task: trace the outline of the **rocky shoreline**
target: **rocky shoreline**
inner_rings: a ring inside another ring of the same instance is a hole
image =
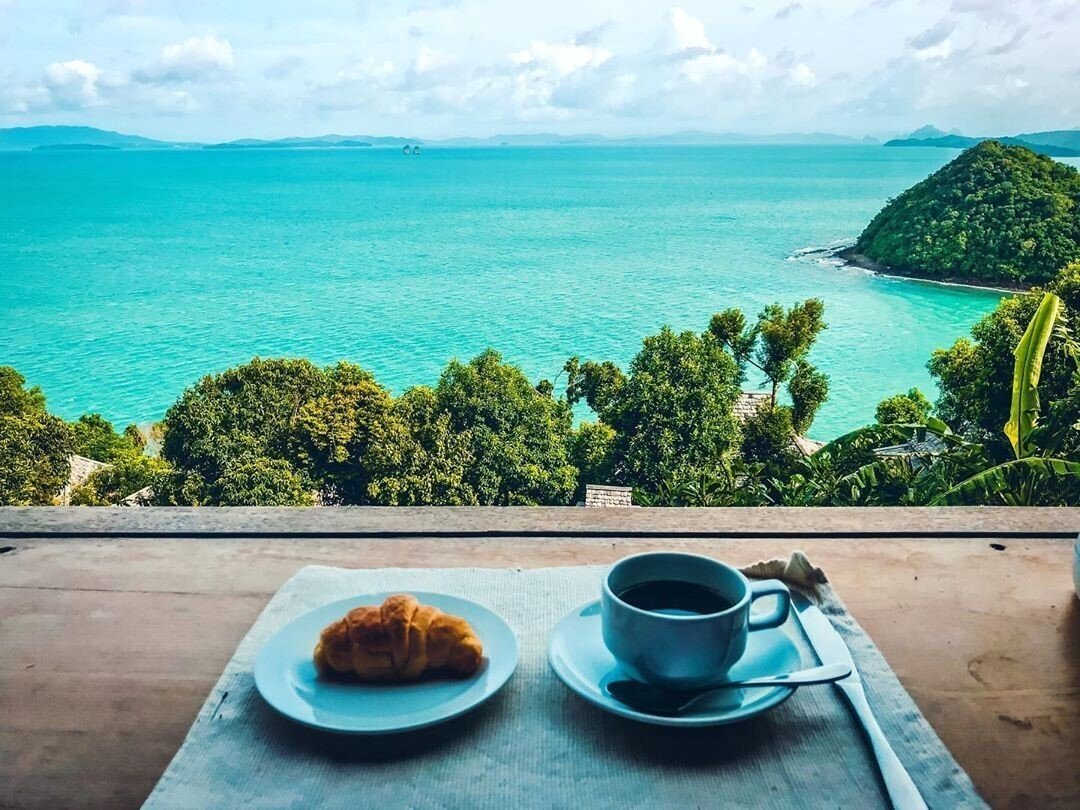
[[[977,284],[966,278],[945,277],[909,270],[890,267],[874,260],[864,254],[856,252],[853,244],[832,249],[826,255],[840,260],[846,265],[856,267],[881,276],[929,282],[953,286],[958,286],[1009,293],[1024,292],[1031,289],[1031,285],[1024,285],[1007,282]]]

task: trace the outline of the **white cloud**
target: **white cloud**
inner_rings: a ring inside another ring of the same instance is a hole
[[[752,47],[744,60],[723,52],[716,52],[693,57],[685,60],[681,68],[681,75],[695,85],[757,76],[763,72],[767,66],[767,57]]]
[[[706,34],[704,23],[679,7],[675,7],[668,12],[667,19],[668,25],[659,42],[660,49],[671,54],[679,54],[710,53],[717,50]]]
[[[85,121],[116,128],[167,115],[170,120],[147,134],[200,139],[283,135],[303,131],[383,131],[430,137],[534,129],[621,134],[693,129],[754,131],[837,130],[850,134],[901,132],[930,120],[974,134],[1061,128],[1080,120],[1074,47],[1080,24],[1074,0],[870,0],[862,2],[683,3],[687,0],[640,0],[620,6],[611,0],[547,0],[542,4],[497,4],[479,0],[412,0],[408,3],[220,4],[216,7],[134,0],[54,0],[48,4],[0,2],[6,35],[0,31],[0,125]]]
[[[538,40],[532,42],[530,48],[511,54],[511,60],[515,63],[546,74],[550,73],[559,76],[565,76],[583,68],[599,66],[609,59],[612,54],[602,47],[573,44],[550,43]]]
[[[202,37],[191,37],[179,43],[166,46],[155,61],[134,73],[132,77],[139,81],[149,83],[168,83],[201,80],[218,76],[232,71],[235,65],[233,51],[228,40],[209,35]]]
[[[0,113],[11,115],[21,115],[49,106],[49,93],[44,87],[39,85],[29,86],[22,84],[9,74],[2,74],[0,78]]]
[[[447,55],[436,49],[431,48],[427,46],[421,46],[416,55],[413,62],[412,69],[416,74],[424,74],[438,67],[446,65],[450,60]]]
[[[395,70],[395,64],[389,60],[377,60],[370,57],[351,64],[337,73],[337,84],[357,81],[384,80],[392,75]]]
[[[96,105],[99,101],[99,92],[98,83],[102,75],[101,69],[87,61],[76,59],[63,62],[55,62],[48,65],[44,70],[43,84],[48,91],[53,104],[59,108],[74,109]]]
[[[797,86],[810,87],[816,84],[816,77],[811,68],[804,63],[799,63],[789,69],[788,74],[790,81]]]

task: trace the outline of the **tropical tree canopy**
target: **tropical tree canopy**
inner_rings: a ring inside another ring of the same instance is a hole
[[[911,388],[907,393],[898,394],[881,401],[877,406],[875,412],[875,420],[880,424],[905,424],[922,423],[930,416],[931,403],[918,388]]]
[[[451,360],[434,391],[438,410],[447,415],[450,430],[467,437],[466,446],[470,462],[463,475],[478,503],[496,505],[567,504],[575,491],[577,470],[570,464],[567,445],[572,429],[572,414],[566,402],[554,399],[549,391],[537,390],[518,367],[503,362],[499,353],[489,349],[466,364]]]
[[[90,413],[81,416],[71,424],[74,435],[74,452],[85,457],[104,462],[109,462],[141,452],[146,445],[136,425],[129,425],[122,434],[116,431],[113,424],[97,413]]]
[[[807,458],[792,443],[826,396],[828,381],[806,358],[824,323],[815,303],[766,307],[752,327],[736,308],[716,314],[705,333],[662,331],[647,338],[625,372],[611,361],[566,361],[566,397],[556,398],[552,382],[531,383],[521,370],[490,349],[467,362],[450,361],[434,387],[416,386],[395,397],[366,370],[347,362],[321,368],[305,360],[260,359],[197,382],[169,409],[162,427],[162,458],[144,454],[145,441],[134,425],[119,433],[100,414],[87,414],[70,424],[47,413],[44,397],[13,369],[0,366],[0,504],[52,503],[69,478],[68,456],[76,451],[109,463],[70,494],[74,504],[111,505],[148,486],[158,504],[304,506],[319,503],[410,505],[566,504],[582,497],[586,483],[631,484],[638,503],[656,505],[753,505],[1080,504],[1080,346],[1067,327],[1080,306],[1080,263],[1072,263],[1044,289],[1006,299],[965,338],[929,361],[942,392],[931,417],[928,400],[915,388],[880,402],[874,423],[835,439]],[[733,412],[745,375],[755,368],[775,387],[787,383],[791,406],[769,399],[740,425]],[[574,426],[573,406],[584,400],[598,418]]]
[[[325,502],[352,504],[519,504],[568,503],[574,492],[578,472],[569,462],[568,441],[573,426],[569,405],[534,387],[521,371],[490,349],[467,363],[450,362],[435,389],[412,388],[396,400],[367,371],[344,362],[324,369],[302,360],[259,360],[203,380],[187,391],[165,416],[163,456],[178,473],[160,488],[166,502],[235,503],[246,495],[264,504],[306,504],[316,491]]]
[[[600,397],[592,396],[600,421],[614,431],[611,452],[611,470],[616,481],[639,487],[654,487],[672,475],[689,475],[709,467],[724,447],[738,444],[739,428],[731,410],[740,392],[738,365],[711,332],[700,334],[689,331],[677,333],[665,327],[659,334],[645,338],[625,377],[612,371],[609,364],[577,363],[576,358],[567,363],[569,399],[574,402],[577,391],[605,393]]]
[[[1014,371],[1013,354],[1043,298],[1043,292],[1053,292],[1062,302],[1061,316],[1065,324],[1080,322],[1080,260],[1065,266],[1045,288],[1037,288],[1025,294],[1003,298],[994,312],[984,318],[971,329],[971,338],[961,338],[951,348],[935,350],[927,366],[938,385],[940,394],[935,406],[936,416],[973,441],[985,443],[992,458],[1003,461],[1015,455],[1001,427],[1010,419]],[[1042,360],[1039,389],[1042,401],[1049,403],[1065,400],[1075,388],[1075,364],[1069,356],[1067,343],[1062,340],[1050,340]],[[1080,458],[1080,436],[1071,436],[1062,447],[1060,453],[1069,458]]]
[[[25,387],[25,379],[13,368],[0,365],[0,505],[41,505],[51,503],[67,483],[70,473],[69,457],[74,449],[74,435],[70,426],[47,412],[45,398],[39,389]]]

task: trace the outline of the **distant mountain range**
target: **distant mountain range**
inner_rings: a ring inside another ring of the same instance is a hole
[[[755,135],[739,133],[713,133],[694,130],[687,130],[669,134],[653,136],[610,137],[596,134],[562,135],[550,133],[518,134],[514,135],[504,134],[481,138],[457,138],[426,142],[434,145],[447,146],[548,146],[571,145],[715,145],[760,144],[847,145],[879,142],[872,138],[858,138],[827,133],[785,133],[765,135]]]
[[[446,147],[489,146],[646,145],[804,144],[809,145],[848,145],[880,142],[872,138],[857,138],[827,133],[787,133],[767,135],[752,135],[737,133],[712,133],[692,130],[657,136],[609,137],[597,134],[561,135],[553,133],[499,134],[484,138],[462,137],[437,140],[391,136],[351,135],[332,134],[310,137],[293,137],[278,139],[244,139],[212,144],[158,140],[81,126],[41,126],[0,129],[0,150],[27,150],[39,148],[72,150],[77,149],[226,149],[331,148],[400,147],[411,143]]]
[[[291,148],[358,148],[376,146],[401,146],[408,143],[420,143],[420,140],[397,137],[326,135],[308,138],[294,137],[275,140],[245,139],[222,143],[210,144],[176,141],[163,141],[84,126],[37,126],[0,129],[0,150],[30,150],[42,148],[53,150],[101,149],[106,148],[130,150],[142,149],[228,149]]]
[[[949,135],[961,135],[960,131],[955,128],[947,132],[932,125],[927,124],[917,129],[906,136],[907,139],[926,139],[943,137]]]
[[[929,125],[920,128],[906,137],[887,141],[884,145],[888,147],[905,147],[916,146],[966,149],[986,140],[995,140],[1006,144],[1023,146],[1035,152],[1054,157],[1071,157],[1080,156],[1080,129],[1072,130],[1061,130],[1027,133],[1014,136],[998,136],[976,137],[965,136],[954,130],[948,133]]]
[[[255,149],[278,148],[361,148],[374,146],[371,141],[365,141],[335,136],[326,136],[322,138],[302,138],[298,137],[275,140],[243,139],[235,141],[202,146],[205,149]]]
[[[437,140],[391,136],[349,135],[330,134],[318,136],[275,139],[244,139],[212,144],[158,140],[84,126],[36,126],[0,129],[0,150],[45,150],[112,149],[133,150],[156,149],[328,149],[386,147],[399,148],[407,144],[446,147],[487,146],[562,146],[585,145],[634,146],[659,145],[730,145],[753,144],[802,145],[838,145],[879,144],[878,140],[869,136],[861,138],[817,132],[756,135],[737,133],[714,133],[692,130],[654,136],[610,137],[597,134],[563,135],[552,133],[500,134],[482,138],[462,137]],[[1080,133],[1079,129],[1041,132],[993,138],[1006,143],[1022,145],[1034,151],[1053,156],[1080,156]],[[903,138],[886,141],[885,146],[928,146],[967,148],[988,138],[964,136],[954,129],[949,133],[927,124]]]
[[[121,149],[169,149],[194,146],[189,144],[162,141],[84,126],[34,126],[0,129],[0,150],[27,150],[43,147],[111,147]]]
[[[44,144],[33,147],[31,151],[119,151],[120,147],[112,145],[79,143],[64,143],[60,144]]]

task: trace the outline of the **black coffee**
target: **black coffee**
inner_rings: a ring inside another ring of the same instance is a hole
[[[734,603],[712,588],[701,584],[675,580],[656,580],[633,585],[617,594],[621,600],[637,608],[647,611],[671,615],[704,615],[721,612],[732,607]]]

